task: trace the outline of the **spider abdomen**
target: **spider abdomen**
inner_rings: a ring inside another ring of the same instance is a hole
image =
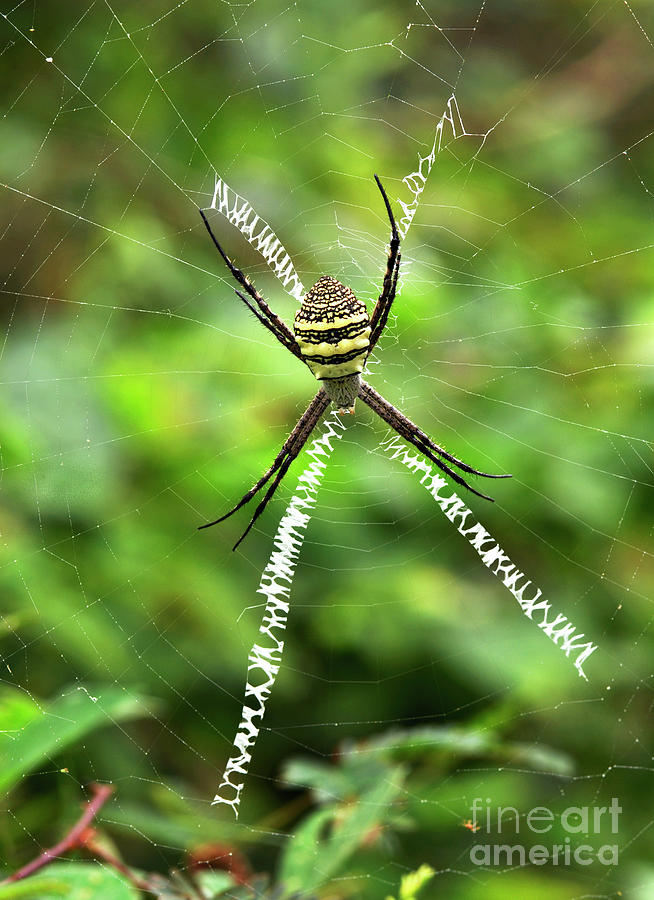
[[[364,303],[356,298],[352,290],[330,276],[322,276],[307,293],[295,317],[294,332],[304,360],[317,379],[334,379],[361,373],[369,350],[370,320]]]

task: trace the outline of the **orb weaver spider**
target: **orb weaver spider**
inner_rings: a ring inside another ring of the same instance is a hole
[[[219,518],[199,527],[204,529],[224,521],[246,504],[275,476],[255,511],[246,529],[234,546],[234,551],[247,535],[270,501],[293,461],[299,454],[330,403],[334,403],[341,412],[353,413],[356,399],[360,398],[388,425],[457,483],[483,499],[493,499],[471,486],[451,465],[466,473],[487,478],[509,478],[508,474],[492,474],[479,471],[449,453],[430,439],[424,432],[361,378],[365,364],[385,328],[396,291],[401,258],[399,233],[390,203],[379,177],[375,174],[375,180],[383,199],[391,226],[390,244],[381,293],[370,317],[363,302],[357,299],[351,289],[330,276],[322,276],[306,294],[295,317],[293,331],[271,308],[246,275],[234,265],[217,240],[203,211],[199,211],[210,237],[233,276],[248,296],[235,289],[235,293],[259,321],[279,342],[308,367],[322,385],[284,444],[270,467],[231,510]]]

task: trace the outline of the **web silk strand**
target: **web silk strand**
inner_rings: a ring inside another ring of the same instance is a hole
[[[299,478],[298,486],[281,521],[274,540],[274,550],[263,572],[258,592],[266,597],[266,607],[259,633],[265,641],[253,645],[248,658],[248,673],[241,719],[233,744],[234,752],[228,761],[213,804],[227,804],[238,819],[242,792],[252,757],[252,751],[262,724],[267,702],[280,667],[284,644],[283,638],[289,610],[289,598],[296,566],[312,510],[316,503],[318,489],[333,447],[333,439],[342,437],[344,426],[335,414],[324,423],[322,436],[314,441],[308,453],[312,461]],[[215,187],[210,208],[220,212],[260,253],[290,295],[301,303],[305,291],[288,254],[268,224],[258,216],[250,204],[215,174]],[[455,97],[451,96],[436,126],[431,150],[426,157],[419,157],[417,170],[402,179],[411,196],[409,201],[397,200],[403,213],[398,226],[401,236],[405,238],[417,210],[429,175],[442,145],[444,130],[450,128],[454,140],[465,132]]]
[[[490,533],[477,521],[471,511],[450,487],[448,481],[439,474],[432,474],[432,468],[419,453],[409,450],[401,440],[394,436],[380,446],[393,459],[397,459],[414,474],[420,475],[420,483],[434,499],[446,517],[477,552],[483,563],[502,583],[514,597],[525,615],[538,623],[539,628],[570,658],[571,654],[576,655],[574,665],[579,675],[588,681],[582,666],[598,647],[578,632],[576,628],[563,614],[553,614],[550,602],[542,599],[542,591],[513,563]],[[445,487],[448,492],[440,494]]]
[[[234,751],[227,763],[218,790],[211,804],[227,804],[238,819],[242,791],[252,757],[252,750],[260,731],[269,697],[281,664],[284,645],[283,635],[286,627],[290,604],[290,594],[295,570],[322,479],[336,441],[342,437],[344,427],[337,413],[333,413],[323,424],[321,435],[312,442],[311,448],[306,451],[311,461],[299,477],[296,489],[279,524],[273,543],[274,548],[263,572],[257,592],[266,598],[265,610],[259,630],[260,638],[253,645],[249,655],[245,696],[240,723],[232,746]]]
[[[255,211],[248,201],[239,195],[215,173],[215,184],[213,197],[209,208],[220,212],[258,251],[280,281],[286,291],[300,303],[305,293],[305,289],[296,271],[289,255],[270,227]]]
[[[435,162],[437,155],[441,152],[444,132],[450,131],[454,140],[466,134],[456,99],[453,94],[449,99],[445,110],[436,126],[431,151],[424,157],[419,156],[417,169],[401,180],[410,194],[410,201],[399,199],[398,202],[403,214],[398,222],[398,229],[403,240],[405,239],[417,210],[429,175]]]
[[[221,213],[258,251],[279,280],[289,295],[301,302],[306,292],[288,253],[267,222],[259,216],[249,202],[233,190],[218,174],[214,173],[214,191],[209,208]],[[417,169],[401,180],[409,194],[410,200],[397,199],[402,215],[398,222],[399,234],[405,239],[418,207],[429,175],[442,146],[444,133],[450,130],[453,140],[466,134],[455,96],[451,95],[446,107],[436,126],[431,151],[424,157],[419,156]]]

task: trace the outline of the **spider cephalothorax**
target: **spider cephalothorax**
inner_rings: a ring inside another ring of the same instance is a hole
[[[205,529],[226,519],[248,502],[271,478],[275,476],[234,550],[238,546],[265,508],[293,461],[297,456],[330,403],[353,413],[356,397],[361,399],[403,438],[458,483],[484,499],[492,499],[471,486],[451,465],[464,472],[489,478],[505,478],[510,476],[485,473],[475,469],[455,457],[436,444],[412,422],[359,377],[368,357],[384,330],[396,292],[400,262],[400,238],[390,203],[379,178],[375,175],[391,225],[391,235],[382,291],[369,318],[364,302],[357,299],[351,289],[329,276],[322,276],[306,294],[295,318],[293,332],[269,306],[244,273],[233,264],[216,239],[202,209],[200,213],[213,242],[233,275],[251,299],[236,289],[237,294],[255,316],[288,350],[309,367],[322,386],[286,441],[270,468],[230,511],[220,518],[200,527]]]

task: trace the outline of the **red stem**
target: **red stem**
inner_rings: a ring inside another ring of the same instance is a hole
[[[145,892],[156,893],[150,886],[148,881],[140,878],[136,875],[120,860],[100,845],[95,842],[91,837],[83,841],[84,848],[91,854],[109,865],[120,873],[132,883],[138,889]]]
[[[90,787],[93,795],[81,817],[64,838],[51,848],[44,851],[36,858],[2,881],[1,884],[15,882],[26,878],[68,852],[82,846],[84,833],[99,811],[113,793],[113,786],[95,784]]]

